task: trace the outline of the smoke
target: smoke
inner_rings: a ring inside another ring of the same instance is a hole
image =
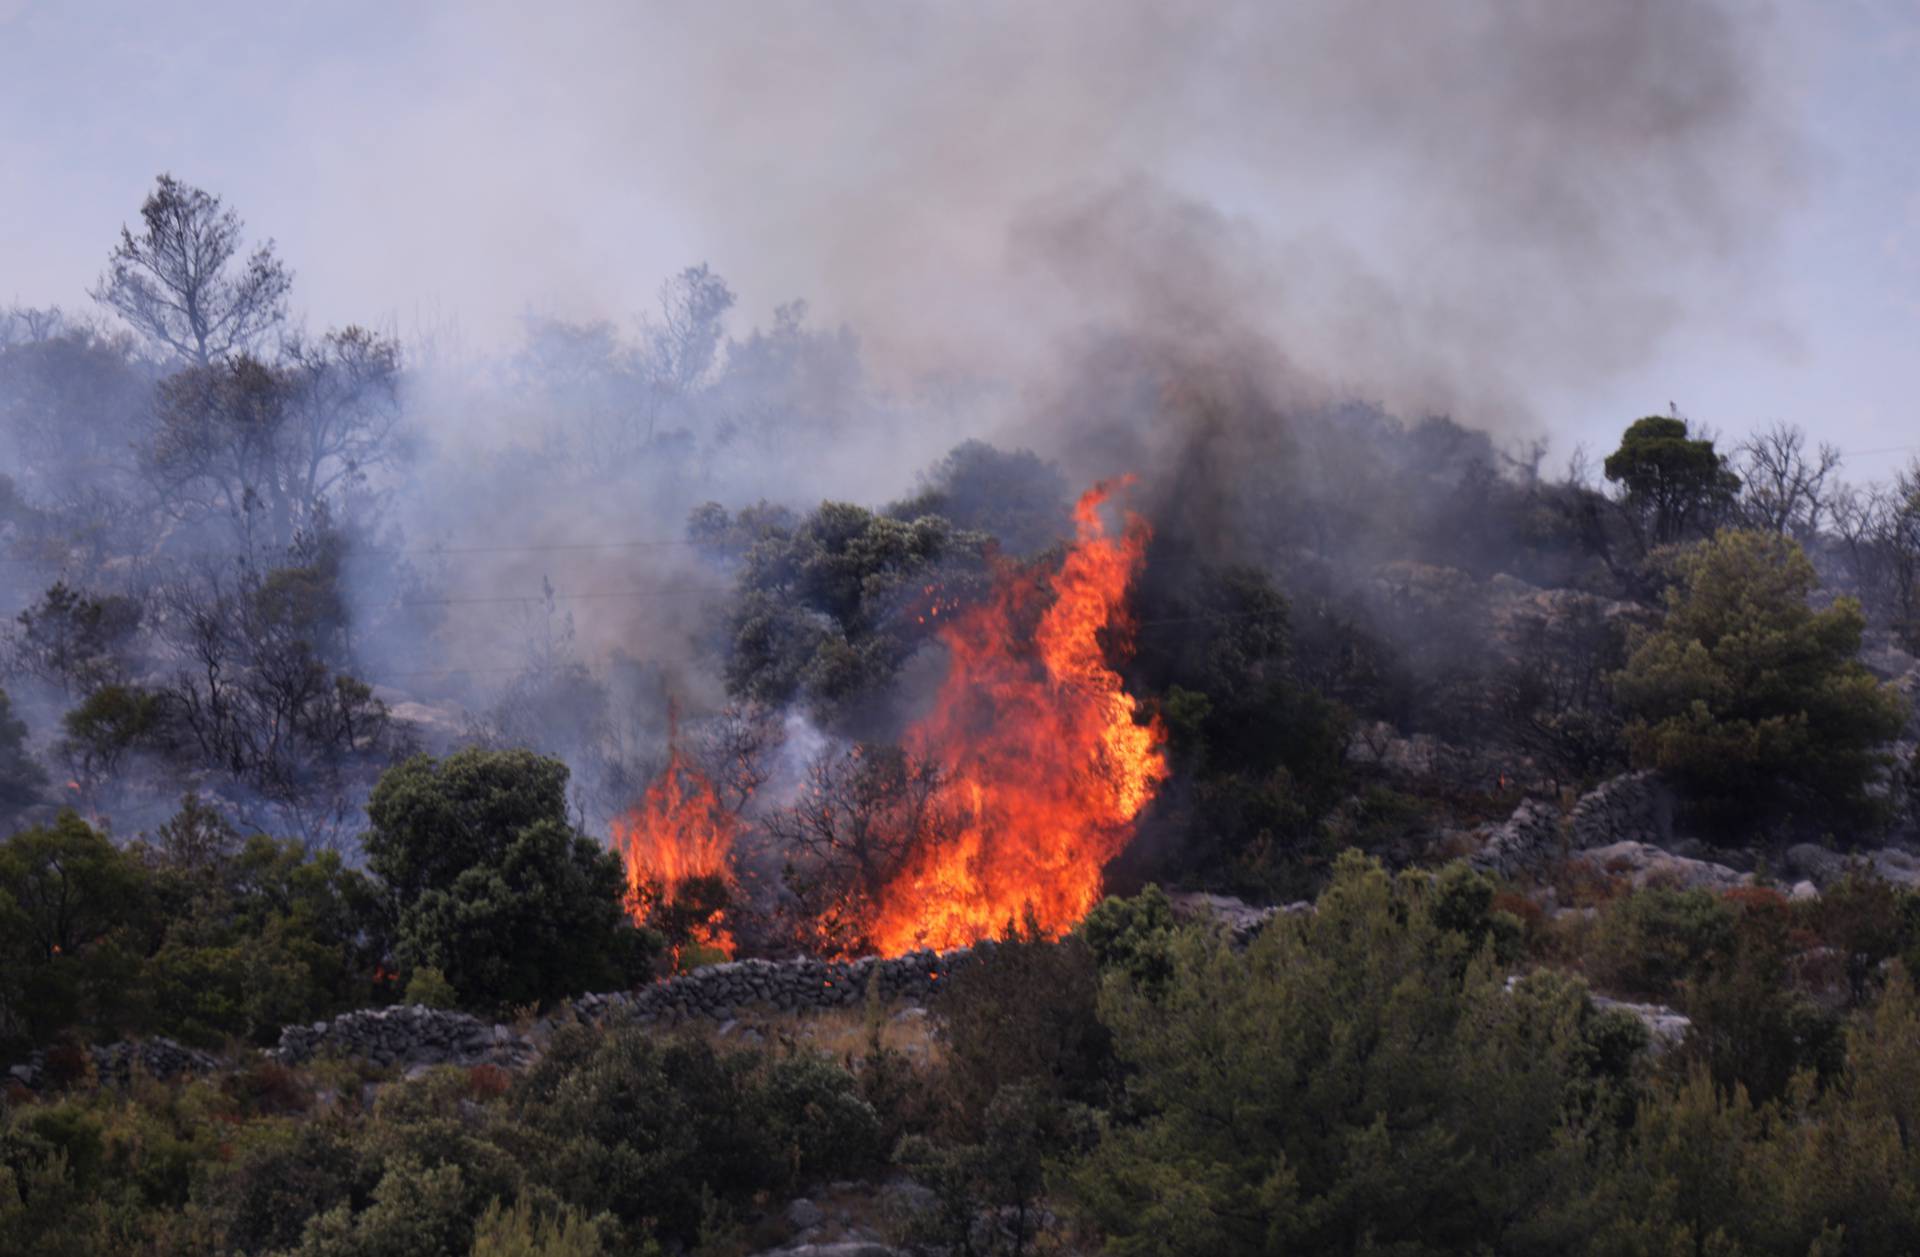
[[[389,187],[460,188],[462,213],[436,214],[434,231],[386,233],[450,252],[513,255],[457,288],[456,308],[500,313],[532,298],[576,314],[627,316],[639,305],[619,238],[622,211],[714,262],[753,302],[808,296],[830,323],[849,322],[891,382],[950,372],[1026,379],[1054,368],[1058,339],[1109,321],[1164,336],[1262,338],[1333,391],[1362,394],[1399,412],[1449,411],[1500,424],[1536,418],[1529,399],[1604,378],[1638,361],[1691,316],[1726,305],[1795,185],[1798,144],[1779,111],[1788,99],[1765,12],[1725,5],[1339,2],[1191,5],[1068,3],[761,5],[748,20],[724,7],[584,3],[559,14],[506,5],[449,15],[433,36],[437,90],[355,161]]]
[[[371,321],[406,329],[413,457],[405,474],[375,485],[379,520],[404,551],[349,561],[356,622],[392,624],[355,642],[367,678],[451,737],[470,719],[564,748],[597,737],[617,764],[568,750],[580,774],[622,789],[656,747],[669,693],[697,712],[720,704],[714,614],[731,577],[685,541],[687,513],[702,503],[889,501],[913,491],[915,472],[970,435],[1040,451],[1079,481],[1144,471],[1158,523],[1184,540],[1233,538],[1254,479],[1344,474],[1294,418],[1356,398],[1408,417],[1443,412],[1510,437],[1550,427],[1555,401],[1628,370],[1695,317],[1736,304],[1798,182],[1799,141],[1783,116],[1788,70],[1766,15],[1746,5],[1479,0],[1440,6],[1357,0],[1246,3],[773,3],[741,8],[591,1],[554,10],[502,3],[447,5],[407,17],[405,76],[365,74],[397,51],[315,58],[287,83],[278,137],[241,187],[213,185],[289,255],[302,304],[321,322]],[[704,259],[737,291],[718,360],[694,375],[663,369],[659,280]]]

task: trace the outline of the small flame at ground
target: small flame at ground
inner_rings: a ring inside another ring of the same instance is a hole
[[[622,858],[627,874],[629,914],[637,921],[647,921],[659,907],[673,903],[687,883],[696,878],[718,878],[730,885],[734,882],[730,860],[738,825],[735,815],[723,806],[713,782],[683,756],[677,737],[669,735],[669,765],[644,793],[641,803],[612,823],[612,844]],[[691,926],[692,942],[732,955],[735,946],[722,912]]]

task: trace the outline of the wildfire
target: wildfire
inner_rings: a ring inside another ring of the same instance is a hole
[[[647,790],[639,804],[612,823],[612,843],[623,859],[627,875],[629,912],[637,921],[646,920],[660,907],[674,903],[690,880],[715,877],[731,886],[733,880],[730,859],[738,826],[737,818],[723,806],[713,782],[683,756],[676,736],[669,736],[669,764]],[[707,919],[690,924],[691,941],[733,955],[734,942],[724,923],[724,912],[717,912]]]
[[[1051,582],[1052,601],[1041,610],[1027,651],[1019,625],[1030,623],[1048,594],[1037,574],[1003,576],[990,601],[949,618],[940,631],[952,662],[932,713],[907,734],[909,749],[941,765],[959,821],[942,837],[917,851],[882,895],[869,935],[882,954],[964,945],[992,935],[1029,914],[1049,934],[1072,928],[1098,900],[1104,868],[1129,842],[1133,822],[1167,775],[1161,728],[1136,721],[1134,701],[1106,660],[1099,633],[1125,632],[1124,596],[1142,561],[1150,530],[1143,519],[1128,512],[1121,536],[1110,536],[1099,512],[1109,495],[1129,481],[1097,485],[1080,498],[1075,510],[1077,539]]]

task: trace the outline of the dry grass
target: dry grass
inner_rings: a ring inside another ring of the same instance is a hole
[[[944,1052],[935,1015],[908,1004],[891,1004],[872,1009],[861,1007],[783,1013],[771,1010],[745,1008],[731,1025],[696,1018],[682,1024],[680,1029],[722,1047],[754,1043],[814,1050],[854,1067],[871,1054],[877,1030],[879,1046],[924,1066],[937,1066],[943,1062]]]

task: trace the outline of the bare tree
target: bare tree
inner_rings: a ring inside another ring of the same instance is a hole
[[[261,245],[235,268],[230,267],[239,250],[242,221],[216,197],[163,173],[141,207],[142,231],[137,235],[125,226],[92,297],[116,311],[139,332],[174,355],[204,368],[231,355],[248,351],[284,319],[291,275],[276,257],[272,240]]]
[[[1844,485],[1833,494],[1829,508],[1853,585],[1872,620],[1895,631],[1909,650],[1920,650],[1920,459],[1898,474],[1890,486],[1859,489]]]
[[[738,815],[771,776],[771,759],[784,743],[786,734],[777,712],[759,703],[730,704],[704,728],[700,741],[700,757],[720,792],[722,804]]]
[[[1824,442],[1809,452],[1807,433],[1800,427],[1782,422],[1749,438],[1736,449],[1736,461],[1742,481],[1739,510],[1748,526],[1806,539],[1817,533],[1828,510],[1829,481],[1842,459],[1837,448]]]
[[[867,912],[914,851],[948,833],[959,817],[944,795],[945,778],[938,765],[893,746],[863,744],[828,748],[810,763],[798,801],[764,819],[765,833],[787,857],[787,881],[808,917],[834,937],[826,941],[841,946],[856,945]]]
[[[712,370],[724,332],[722,320],[735,303],[735,296],[723,279],[704,264],[687,268],[664,283],[660,293],[661,323],[647,326],[650,374],[658,384],[671,393],[683,394],[692,390]]]
[[[60,334],[67,329],[67,318],[58,306],[41,308],[15,305],[0,311],[0,349],[46,341]]]
[[[352,791],[350,779],[385,763],[398,735],[386,708],[363,682],[329,668],[310,642],[309,624],[274,593],[270,580],[244,565],[229,571],[210,566],[182,574],[162,591],[162,642],[172,665],[170,682],[161,691],[169,749],[191,767],[216,770],[272,807],[276,818],[304,827],[332,825]]]

